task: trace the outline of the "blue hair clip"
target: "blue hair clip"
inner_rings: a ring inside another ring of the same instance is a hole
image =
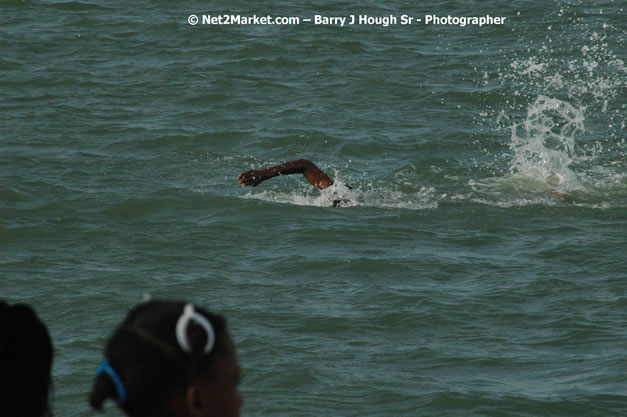
[[[123,384],[119,376],[111,366],[108,359],[104,358],[99,368],[97,369],[96,374],[97,376],[103,374],[101,373],[106,373],[114,384],[116,388],[118,397],[118,403],[123,404],[126,400],[126,392]]]

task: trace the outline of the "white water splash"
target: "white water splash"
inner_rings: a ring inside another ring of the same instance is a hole
[[[534,179],[560,189],[569,190],[581,188],[577,175],[569,168],[575,157],[575,137],[584,132],[584,108],[574,106],[562,100],[546,97],[541,95],[528,107],[526,119],[522,122],[511,126],[511,141],[510,148],[515,152],[510,167],[510,172],[514,177]]]
[[[614,149],[606,151],[599,142],[586,152],[578,149],[578,142],[583,141],[586,132],[585,121],[586,107],[573,105],[566,101],[540,95],[528,106],[525,119],[510,126],[510,148],[512,152],[508,172],[502,176],[469,181],[473,194],[468,197],[471,201],[499,206],[504,208],[537,204],[551,206],[567,203],[583,207],[607,209],[627,206],[627,176],[624,140],[618,141]]]
[[[306,206],[329,207],[361,207],[390,208],[414,210],[432,209],[438,207],[436,192],[432,187],[424,188],[414,193],[410,193],[376,188],[372,186],[366,187],[362,191],[359,187],[351,188],[347,187],[342,181],[336,180],[333,186],[319,192],[315,190],[311,193],[298,190],[287,192],[271,190],[259,192],[250,192],[244,195],[243,198],[254,199],[279,203]]]
[[[611,49],[610,44],[622,45],[620,30],[604,23],[600,26],[592,21],[563,26],[558,39],[550,31],[544,40],[524,42],[529,47],[517,49],[510,61],[489,76],[483,73],[480,82],[487,86],[496,79],[498,91],[503,94],[503,100],[497,105],[480,111],[485,120],[492,120],[496,129],[503,131],[508,139],[510,151],[495,158],[507,161],[506,171],[491,178],[475,179],[468,181],[473,193],[465,197],[474,201],[506,207],[533,204],[551,205],[567,203],[598,208],[623,207],[627,205],[627,152],[624,135],[625,121],[625,105],[621,97],[626,85],[627,73],[624,63]],[[576,38],[584,40],[581,45],[567,44],[561,39]],[[583,35],[571,36],[563,31],[577,30]]]

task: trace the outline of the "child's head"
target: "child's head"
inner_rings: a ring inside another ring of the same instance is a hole
[[[22,304],[10,305],[0,300],[0,416],[40,417],[49,415],[49,394],[51,383],[51,370],[53,358],[53,346],[47,329],[30,306]]]
[[[149,301],[134,308],[108,341],[105,351],[105,359],[98,371],[90,396],[90,402],[93,408],[100,410],[104,401],[108,398],[114,399],[127,415],[134,417],[159,415],[178,416],[238,416],[243,401],[238,391],[239,373],[234,344],[228,332],[223,318],[184,301]]]

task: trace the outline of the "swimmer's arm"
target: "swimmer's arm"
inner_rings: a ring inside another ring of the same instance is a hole
[[[315,187],[321,190],[330,186],[334,183],[328,176],[313,163],[309,160],[301,159],[300,160],[292,161],[277,165],[269,168],[257,170],[252,170],[244,172],[238,175],[238,181],[243,186],[255,186],[266,180],[280,175],[303,174],[310,183]]]

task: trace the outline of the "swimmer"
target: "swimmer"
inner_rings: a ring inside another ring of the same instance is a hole
[[[53,359],[53,347],[48,330],[32,308],[24,304],[16,304],[10,305],[0,300],[0,416],[39,417],[51,417],[49,402],[51,383],[51,371]]]
[[[251,186],[255,187],[265,180],[281,175],[303,174],[308,181],[317,189],[322,190],[332,186],[334,182],[321,170],[315,164],[308,160],[302,159],[288,162],[264,169],[246,171],[238,175],[237,180],[243,187],[247,186]]]
[[[240,374],[234,342],[229,334],[224,318],[184,301],[149,301],[134,307],[106,344],[103,361],[97,371],[89,399],[92,409],[101,410],[106,399],[113,399],[128,417],[153,416],[186,417],[239,417],[243,401],[238,389]]]
[[[333,180],[312,162],[305,159],[301,159],[280,164],[269,168],[245,171],[238,175],[237,180],[243,187],[250,186],[254,187],[266,180],[280,175],[303,174],[310,184],[311,184],[320,191],[332,188],[331,193],[325,197],[329,198],[329,202],[332,207],[349,206],[355,203],[347,195],[349,190],[353,189],[351,186],[335,184]]]

